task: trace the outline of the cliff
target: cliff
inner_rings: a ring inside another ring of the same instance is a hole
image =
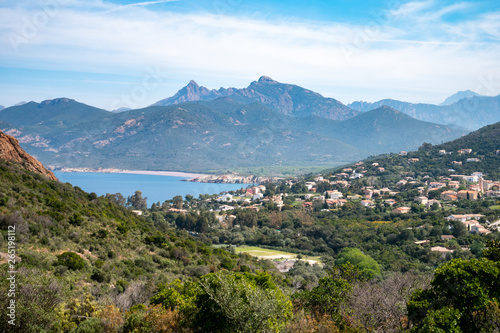
[[[43,175],[49,179],[54,180],[58,180],[53,173],[45,168],[40,162],[33,157],[27,153],[21,148],[17,139],[11,136],[7,135],[0,131],[0,158],[1,158],[7,161],[12,161],[18,163],[28,170],[34,172],[38,173]]]

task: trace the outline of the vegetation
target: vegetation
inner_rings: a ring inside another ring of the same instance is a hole
[[[349,187],[333,182],[315,182],[316,192],[308,191],[317,175],[265,184],[264,198],[251,202],[224,202],[224,212],[215,196],[177,197],[148,207],[139,190],[127,199],[119,194],[96,195],[24,170],[17,164],[0,161],[0,246],[6,250],[13,237],[9,229],[15,226],[16,312],[15,327],[4,320],[0,322],[0,331],[19,332],[401,332],[495,332],[499,330],[500,237],[498,231],[472,235],[462,223],[446,218],[451,214],[481,214],[480,225],[500,219],[498,198],[465,199],[426,207],[413,202],[424,182],[437,181],[449,175],[447,159],[463,158],[458,155],[439,155],[438,150],[447,148],[425,145],[409,156],[420,160],[410,163],[407,156],[391,155],[349,167],[365,176],[359,179],[349,178]],[[8,257],[3,252],[0,267],[0,311],[7,315],[11,288]],[[283,268],[281,262],[258,259],[246,253],[242,245],[248,250],[295,257],[294,265]],[[372,207],[364,206],[361,200],[368,189],[385,187],[398,189],[392,194],[379,192],[372,196]],[[486,139],[484,149],[476,151],[484,161],[499,164]],[[330,206],[326,200],[333,189],[347,199],[342,206]],[[342,169],[323,173],[322,178],[335,179]],[[397,206],[407,206],[410,210],[403,215],[392,211]],[[432,252],[432,246],[440,246],[450,253]],[[236,196],[244,195],[246,189],[232,193]],[[311,256],[322,264],[309,264]],[[439,189],[425,194],[439,196]]]

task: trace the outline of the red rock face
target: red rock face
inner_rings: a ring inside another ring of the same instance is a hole
[[[53,173],[45,168],[40,162],[27,153],[21,148],[17,139],[11,136],[7,135],[0,131],[0,158],[1,158],[7,161],[11,161],[16,162],[23,166],[27,170],[41,174],[48,178],[52,180],[58,180]]]

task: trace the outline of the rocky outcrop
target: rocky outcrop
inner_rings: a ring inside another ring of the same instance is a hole
[[[45,168],[41,163],[22,149],[17,139],[0,131],[0,158],[5,160],[14,162],[18,163],[26,169],[33,172],[39,173],[52,180],[58,180],[53,173]]]

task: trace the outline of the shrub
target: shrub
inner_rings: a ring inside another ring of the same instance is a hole
[[[58,256],[57,255],[58,260],[57,261],[58,265],[63,265],[67,267],[72,270],[79,270],[85,267],[86,263],[84,259],[80,257],[77,253],[73,252],[65,252]]]

